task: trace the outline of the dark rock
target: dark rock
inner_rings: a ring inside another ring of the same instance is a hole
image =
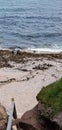
[[[52,66],[51,64],[45,64],[47,63],[40,65],[40,64],[37,66],[33,67],[33,69],[40,70],[45,70],[49,68],[49,67],[53,67]]]
[[[20,50],[17,50],[17,54],[21,55],[19,54],[21,54]]]
[[[27,80],[31,79],[29,78],[31,77],[26,77]]]
[[[25,69],[20,69],[23,71],[27,72],[29,70]]]
[[[14,54],[14,50],[12,50],[11,53]]]

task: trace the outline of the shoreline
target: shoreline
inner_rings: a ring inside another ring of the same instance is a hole
[[[34,52],[35,53],[24,52],[20,52],[19,49],[16,53],[12,50],[13,51],[5,50],[0,50],[0,101],[6,108],[9,113],[11,102],[11,98],[13,98],[15,99],[16,107],[18,115],[18,117],[20,117],[28,110],[32,109],[37,103],[36,97],[38,93],[42,87],[47,85],[57,80],[62,77],[62,53],[56,54],[55,53],[51,54],[45,53],[47,54],[38,54]]]
[[[15,54],[19,54],[17,53],[22,54],[24,53],[30,55],[31,54],[32,55],[36,55],[41,56],[46,54],[49,55],[56,54],[54,55],[61,54],[62,56],[62,50],[44,50],[42,49],[41,51],[39,50],[36,51],[36,49],[0,49],[0,54],[8,54],[6,53],[11,54],[11,53]]]
[[[18,47],[20,48],[15,47],[13,48],[0,48],[0,51],[8,51],[6,50],[10,51],[14,51],[17,52],[18,51],[22,52],[33,53],[39,54],[42,53],[40,54],[44,53],[42,54],[46,53],[49,54],[54,53],[58,54],[56,53],[62,53],[62,49],[57,49],[51,48],[53,49],[49,48],[22,48]]]

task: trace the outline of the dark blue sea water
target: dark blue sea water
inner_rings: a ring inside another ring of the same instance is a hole
[[[0,48],[24,48],[29,49],[27,48],[34,49],[47,49],[61,49],[62,51],[62,0],[0,0]]]

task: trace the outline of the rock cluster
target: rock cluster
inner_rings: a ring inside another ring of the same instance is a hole
[[[41,112],[44,106],[42,105],[44,104],[38,103],[38,105],[37,105],[31,110],[26,112],[22,117],[22,118],[14,120],[13,122],[13,126],[15,123],[15,125],[19,123],[21,130],[62,130],[62,112],[61,112],[54,116],[52,120],[51,119],[47,119],[45,116],[41,115]],[[6,130],[7,122],[7,113],[5,108],[0,103],[0,130]]]
[[[51,64],[45,64],[47,63],[40,65],[39,63],[39,65],[34,67],[33,69],[40,70],[45,70],[49,68],[49,67],[53,67],[52,66]]]
[[[42,104],[41,103],[37,103],[39,104],[31,110],[25,113],[22,117],[20,121],[20,127],[24,130],[62,130],[62,120],[61,122],[62,118],[59,117],[59,114],[56,119],[55,117],[53,120],[48,119],[41,115]]]

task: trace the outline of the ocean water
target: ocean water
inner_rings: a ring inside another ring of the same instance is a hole
[[[62,50],[62,0],[0,0],[0,48],[12,48],[27,49],[31,49],[36,50],[36,49],[40,50],[42,49],[47,50],[45,49],[56,50]]]

